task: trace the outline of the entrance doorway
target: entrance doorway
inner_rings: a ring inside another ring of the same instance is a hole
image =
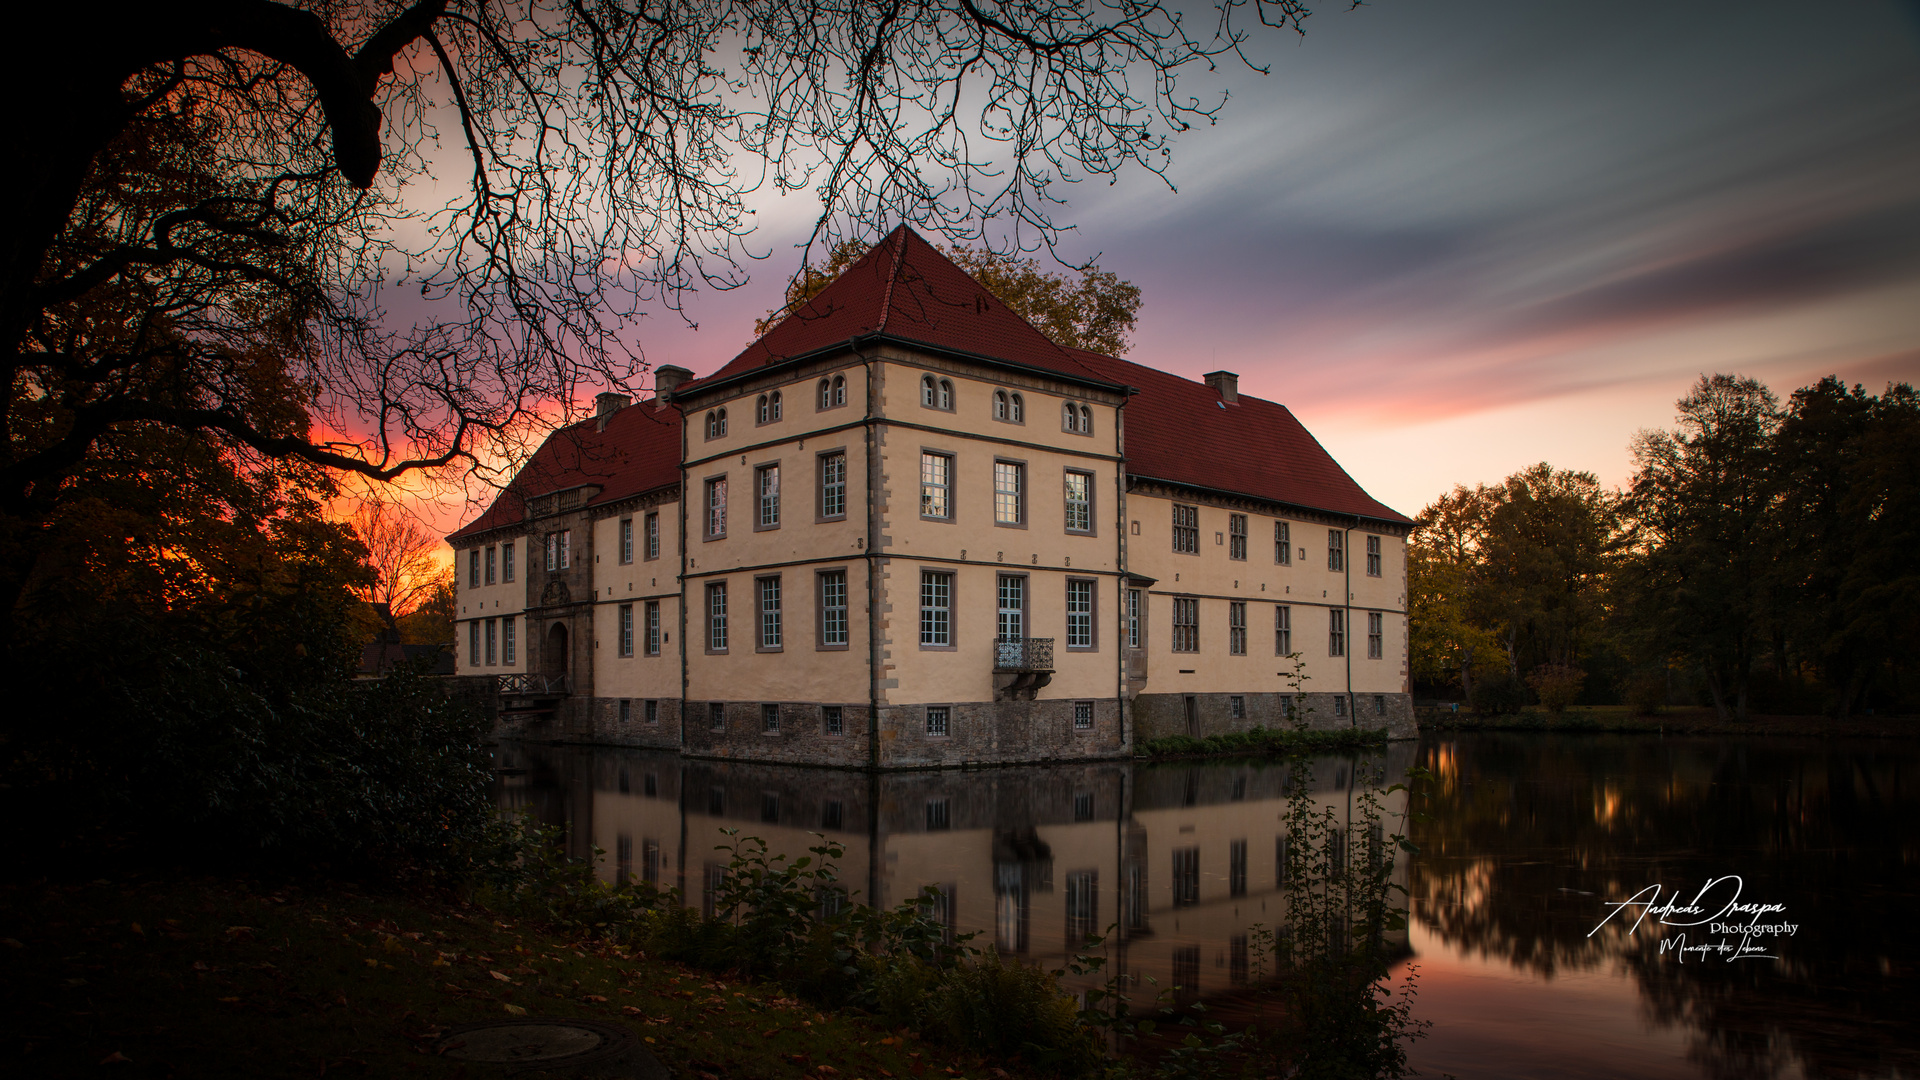
[[[542,652],[542,673],[551,678],[562,678],[568,674],[568,633],[564,624],[556,623],[549,629]]]

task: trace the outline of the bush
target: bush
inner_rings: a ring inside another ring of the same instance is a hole
[[[1003,959],[991,948],[972,962],[955,966],[948,970],[929,993],[923,1033],[934,1039],[1006,1057],[1019,1056],[1047,1070],[1080,1076],[1097,1068],[1102,1057],[1091,1030],[1079,1022],[1077,1003],[1060,989],[1056,976],[1042,969]]]
[[[1486,714],[1505,714],[1518,712],[1526,703],[1526,689],[1504,672],[1475,682],[1470,697],[1470,703],[1475,712]]]
[[[1586,674],[1576,666],[1563,664],[1542,664],[1527,675],[1526,683],[1538,697],[1540,704],[1553,714],[1558,715],[1578,699]]]
[[[1666,703],[1668,689],[1665,670],[1645,670],[1634,673],[1624,681],[1623,694],[1625,702],[1638,715],[1656,715]]]

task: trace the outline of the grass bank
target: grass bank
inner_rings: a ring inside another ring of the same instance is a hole
[[[738,982],[488,913],[449,894],[374,892],[336,884],[271,886],[237,879],[125,875],[85,882],[0,886],[0,951],[7,976],[0,980],[0,1073],[19,1076],[280,1077],[339,1075],[449,1077],[495,1075],[431,1053],[434,1040],[450,1026],[518,1015],[591,1018],[629,1026],[678,1077],[882,1080],[893,1077],[999,1077],[1032,1075],[1019,1065],[929,1045],[860,1016],[821,1010],[764,985]]]
[[[1150,740],[1139,745],[1138,756],[1156,760],[1216,756],[1299,756],[1354,751],[1384,747],[1389,740],[1385,729],[1292,730],[1257,727],[1246,731],[1226,733],[1201,738],[1179,735]]]
[[[1821,737],[1920,737],[1920,718],[1877,716],[1851,717],[1844,720],[1815,715],[1752,715],[1743,721],[1722,721],[1712,708],[1670,708],[1653,715],[1637,714],[1628,706],[1571,707],[1557,717],[1544,709],[1530,708],[1511,714],[1479,715],[1463,709],[1456,713],[1447,710],[1421,709],[1417,719],[1422,731],[1526,731],[1648,733],[1707,735],[1791,735]]]

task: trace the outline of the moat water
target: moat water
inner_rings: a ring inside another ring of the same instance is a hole
[[[1343,813],[1354,812],[1373,775],[1398,780],[1416,762],[1437,776],[1409,821],[1398,795],[1387,798],[1388,829],[1404,828],[1421,850],[1401,867],[1413,917],[1397,973],[1418,965],[1416,1017],[1433,1023],[1410,1057],[1421,1073],[1469,1078],[1895,1078],[1920,1076],[1920,769],[1920,748],[1909,742],[1537,734],[1431,734],[1368,759],[1328,757],[1313,762],[1312,798]],[[1240,762],[1100,765],[881,775],[686,760],[658,752],[506,744],[496,751],[502,802],[564,826],[576,855],[603,848],[602,874],[656,880],[700,904],[727,856],[714,850],[731,828],[798,855],[825,835],[844,847],[840,878],[861,899],[891,906],[933,884],[948,898],[941,916],[979,943],[1056,968],[1083,932],[1117,924],[1115,966],[1226,1003],[1248,979],[1247,930],[1281,921],[1275,850],[1285,824],[1287,767]]]

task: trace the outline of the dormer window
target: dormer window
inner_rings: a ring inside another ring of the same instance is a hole
[[[944,411],[953,411],[953,387],[951,382],[945,378],[937,379],[931,375],[925,375],[922,380],[923,406]]]
[[[706,416],[706,438],[713,439],[724,437],[727,432],[727,412],[725,408],[709,411]]]
[[[760,395],[757,402],[757,423],[763,425],[780,420],[782,411],[782,397],[781,392],[776,390],[768,394]]]

